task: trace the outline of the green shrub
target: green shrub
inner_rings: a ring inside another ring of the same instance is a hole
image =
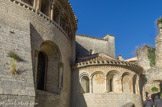
[[[160,97],[162,97],[162,93],[160,93]]]
[[[151,91],[152,89],[152,92],[157,92],[158,90],[158,88],[156,87],[152,87]]]
[[[16,69],[16,63],[18,62],[19,58],[19,57],[15,52],[11,51],[8,53],[8,57],[12,58],[11,59],[11,65],[10,72],[13,74],[18,74],[17,70]]]
[[[157,20],[157,24],[158,24],[162,23],[162,18],[160,18]]]
[[[148,57],[150,61],[150,66],[152,66],[150,67],[155,66],[155,48],[151,47],[148,46]]]
[[[10,51],[9,53],[8,51],[8,57],[9,57],[17,61],[19,57],[18,56],[14,51]]]

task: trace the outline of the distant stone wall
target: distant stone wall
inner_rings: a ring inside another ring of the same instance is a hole
[[[143,78],[145,78],[143,82],[144,82],[143,87],[143,100],[145,100],[146,96],[152,97],[156,97],[154,95],[158,94],[158,96],[161,91],[162,93],[162,81],[161,83],[162,79],[161,76],[162,78],[162,71],[161,73],[162,69],[161,68],[154,66],[156,67],[153,67],[149,69],[144,73],[145,77]],[[152,88],[154,87],[158,88],[158,91],[156,92],[152,92]]]
[[[155,55],[152,54],[151,56],[154,60],[155,57],[155,62],[151,67],[150,65],[150,61],[152,60],[149,60],[148,55],[149,49],[147,45],[146,47],[146,45],[138,49],[137,54],[138,60],[138,64],[142,67],[143,67],[145,71],[143,75],[142,80],[143,84],[141,84],[143,97],[143,100],[145,100],[146,96],[154,98],[156,94],[157,95],[161,95],[160,94],[162,91],[162,61],[162,34],[161,25],[162,27],[161,23],[159,27],[158,30],[159,28],[159,33],[156,38],[155,41],[156,45],[156,49],[154,49],[155,51]],[[158,88],[158,91],[157,92],[153,92],[152,89],[154,87]]]
[[[137,50],[137,56],[138,62],[137,60],[138,64],[139,65],[145,69],[143,70],[147,70],[151,68],[150,63],[150,61],[148,57],[148,47],[146,46],[144,46],[140,48]]]
[[[93,37],[89,37],[81,35],[76,35],[76,53],[77,57],[79,57],[89,55],[91,50],[92,50],[92,52],[93,54],[98,53],[104,53],[109,55],[113,57],[115,57],[115,43],[114,36],[109,36],[108,39],[102,39],[98,38],[98,39]]]
[[[162,69],[162,32],[160,32],[158,36],[157,36],[155,40],[156,44],[156,66],[161,67]],[[161,29],[161,28],[160,27],[160,29]]]

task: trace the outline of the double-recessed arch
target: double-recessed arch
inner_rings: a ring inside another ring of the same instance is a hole
[[[107,88],[107,92],[117,92],[119,87],[116,87],[120,85],[118,85],[120,80],[119,79],[119,72],[115,70],[111,70],[113,71],[109,71],[106,76],[107,78],[107,83],[106,84]]]
[[[63,80],[63,65],[60,51],[57,45],[51,41],[45,41],[41,44],[40,49],[40,50],[38,54],[38,62],[36,75],[37,77],[36,79],[37,89],[42,90],[53,93],[60,93],[60,89],[62,88]]]
[[[139,84],[138,86],[139,82],[138,79],[139,81],[139,76],[136,74],[131,74],[127,72],[125,73],[123,73],[122,76],[122,92],[125,93],[129,93],[138,94],[139,92],[138,93],[139,88]]]
[[[89,74],[87,73],[82,73],[80,76],[81,90],[82,93],[89,93],[90,91],[90,83],[88,82],[90,82],[89,78]]]
[[[105,91],[105,87],[106,89],[105,84],[105,74],[101,71],[97,71],[95,72],[91,75],[92,81],[92,92],[95,93],[104,93]]]
[[[122,74],[122,92],[125,93],[130,93],[131,91],[131,83],[132,85],[131,81],[131,77],[130,73],[126,72]]]

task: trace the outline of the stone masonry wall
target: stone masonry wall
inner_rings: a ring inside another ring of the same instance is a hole
[[[81,105],[81,106],[77,103],[76,103],[74,107],[127,107],[128,106],[124,106],[126,105],[130,103],[130,102],[136,106],[134,107],[142,107],[141,99],[142,98],[138,95],[122,94],[124,93],[120,94],[112,93],[108,94],[102,93],[104,94],[84,94],[85,101],[86,103],[87,101],[86,106]]]
[[[76,53],[77,57],[88,55],[89,55],[90,50],[92,49],[93,53],[93,54],[98,53],[104,53],[109,55],[113,57],[115,57],[115,44],[114,37],[109,37],[109,39],[107,40],[98,39],[84,36],[76,35]]]
[[[158,36],[157,36],[155,40],[156,44],[156,66],[162,68],[162,32],[160,32]],[[160,29],[161,29],[161,28],[160,27]]]
[[[31,54],[31,47],[30,28],[30,24],[28,20],[25,20],[20,17],[19,18],[17,14],[13,14],[7,7],[12,7],[9,1],[10,0],[0,0],[0,45],[1,43],[0,50],[0,60],[1,65],[0,67],[1,71],[0,76],[0,98],[4,101],[10,100],[12,104],[12,100],[20,101],[24,102],[35,102],[35,93],[33,77],[33,70]],[[18,62],[16,66],[16,68],[19,73],[19,75],[14,75],[10,72],[11,62],[11,58],[7,57],[8,52],[9,52],[14,50],[23,61]],[[3,97],[3,96],[7,96],[8,97]],[[21,106],[17,105],[17,107]]]
[[[151,68],[150,65],[150,61],[148,57],[148,50],[147,46],[143,46],[143,47],[138,49],[137,52],[138,65],[139,65],[145,69],[143,70],[147,70]]]
[[[2,80],[0,84],[2,88],[1,90],[0,88],[1,94],[9,94],[18,95],[18,97],[22,95],[26,95],[27,97],[31,96],[35,97],[34,82],[35,78],[33,78],[33,72],[35,76],[35,73],[36,69],[37,59],[35,55],[35,51],[39,51],[40,49],[40,45],[45,41],[49,40],[56,44],[59,47],[62,58],[62,63],[64,64],[63,85],[63,89],[61,90],[61,94],[58,94],[58,97],[54,98],[55,94],[54,93],[52,98],[51,96],[48,100],[52,102],[53,105],[57,105],[60,107],[69,107],[70,103],[70,85],[71,70],[70,66],[72,55],[72,46],[69,39],[64,31],[55,23],[51,21],[45,16],[38,14],[34,11],[30,9],[29,8],[16,3],[9,0],[0,0],[0,27],[1,25],[0,31],[0,35],[4,36],[0,36],[1,48],[1,54],[0,60],[3,60],[1,68],[4,71],[0,73]],[[6,56],[8,55],[6,55],[9,50],[13,50],[14,49],[19,49],[15,51],[27,62],[21,63],[19,64],[17,68],[22,68],[19,70],[23,72],[18,76],[14,76],[9,72],[8,71],[10,66],[6,64],[10,61]],[[58,104],[57,100],[58,101],[59,99],[60,103]],[[12,33],[14,30],[14,34]],[[28,6],[31,8],[33,7]],[[33,101],[33,99],[30,100]],[[49,95],[48,93],[47,96]],[[55,100],[52,99],[57,99]]]

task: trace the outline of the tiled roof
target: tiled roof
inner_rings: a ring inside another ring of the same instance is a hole
[[[103,54],[98,54],[97,56],[88,58],[83,60],[78,61],[75,65],[75,67],[79,68],[84,67],[91,66],[106,65],[115,66],[119,66],[127,68],[134,70],[140,71],[144,71],[142,70],[144,69],[136,64],[127,62],[128,61],[123,61],[113,58],[109,56],[106,56],[108,55],[101,53]]]

